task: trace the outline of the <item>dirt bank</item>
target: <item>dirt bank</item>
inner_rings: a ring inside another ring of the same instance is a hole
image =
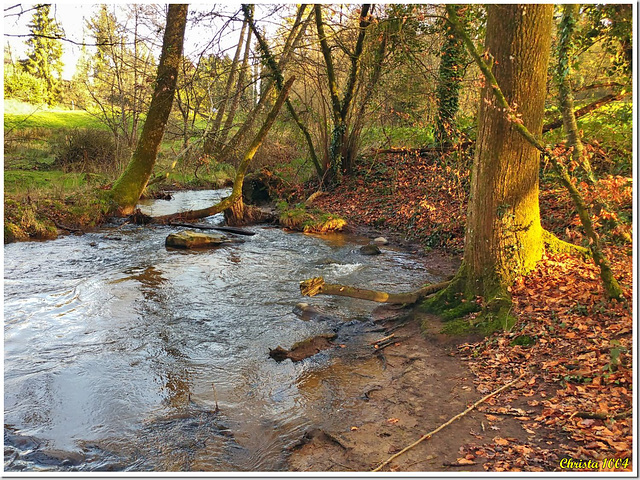
[[[384,320],[377,323],[386,330],[370,334],[369,355],[361,353],[360,360],[349,365],[351,372],[349,385],[342,385],[344,408],[336,409],[324,425],[308,432],[300,444],[293,448],[289,461],[289,471],[369,471],[395,453],[446,422],[483,396],[474,385],[474,377],[458,352],[457,345],[473,339],[465,338],[452,339],[438,333],[441,327],[437,318],[428,317],[432,327],[426,336],[420,332],[419,324],[426,316],[418,314],[407,318]],[[524,445],[529,442],[528,435],[512,415],[490,415],[479,410],[502,408],[506,409],[521,408],[522,401],[513,401],[508,392],[467,415],[390,463],[382,471],[484,471],[484,465],[494,453],[486,449],[484,458],[472,453],[464,446],[500,442],[502,438],[509,438],[508,442]],[[389,331],[394,335],[392,343],[382,349],[370,345]],[[328,366],[324,376],[330,378],[333,370],[345,368],[339,360]],[[537,458],[541,469],[549,469],[545,458]],[[388,308],[377,311],[380,318],[388,315]],[[506,384],[512,378],[504,378]]]

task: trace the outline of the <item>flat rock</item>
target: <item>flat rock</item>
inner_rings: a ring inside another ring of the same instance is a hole
[[[186,230],[184,231],[170,234],[166,239],[165,246],[169,248],[185,249],[206,248],[215,247],[230,242],[229,238],[223,235],[209,233],[195,232],[191,230]]]

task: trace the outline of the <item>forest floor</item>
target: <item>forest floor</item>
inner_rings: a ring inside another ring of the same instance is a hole
[[[289,466],[294,471],[368,471],[461,412],[476,401],[514,379],[524,376],[512,386],[386,465],[381,471],[631,471],[633,386],[632,247],[626,244],[613,245],[619,231],[608,231],[606,252],[627,299],[623,302],[606,301],[594,261],[561,254],[546,254],[535,270],[512,286],[513,313],[519,321],[510,329],[485,338],[443,335],[439,319],[415,312],[405,324],[381,316],[380,321],[398,340],[376,353],[385,369],[374,377],[366,361],[353,378],[368,378],[368,385],[355,380],[350,393],[359,400],[358,408],[342,412],[343,418],[333,427],[312,433],[291,454]],[[317,207],[343,216],[357,233],[384,234],[395,244],[417,242],[428,251],[433,248],[450,253],[449,262],[433,252],[426,255],[440,260],[435,267],[446,277],[460,261],[466,208],[464,184],[468,179],[454,166],[438,165],[430,158],[390,155],[382,164],[361,165],[362,172],[316,202]],[[581,236],[577,217],[566,192],[544,181],[540,194],[543,226],[566,239],[580,244]],[[600,211],[595,221],[605,226],[611,214],[620,219],[630,218],[632,199],[629,178],[606,176],[594,189],[581,185],[590,204],[605,193],[615,212]],[[616,227],[630,233],[630,224]]]

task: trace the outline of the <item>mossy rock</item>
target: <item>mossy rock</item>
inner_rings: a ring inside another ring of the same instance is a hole
[[[186,230],[182,232],[170,234],[165,241],[166,248],[187,249],[212,248],[230,242],[229,238],[223,235],[197,232],[190,230]]]
[[[303,206],[298,206],[293,208],[285,207],[281,212],[279,220],[280,224],[292,230],[299,231],[306,233],[319,233],[319,234],[342,231],[347,224],[345,220],[335,215],[312,209],[308,209]]]

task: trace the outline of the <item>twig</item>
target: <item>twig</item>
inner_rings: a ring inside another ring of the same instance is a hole
[[[429,438],[444,428],[465,415],[490,398],[507,389],[512,386],[523,378],[524,374],[522,375],[482,398],[462,412],[451,418],[451,419],[434,430],[424,435],[419,439],[410,445],[406,447],[383,462],[371,471],[373,472],[380,471],[383,467],[404,453],[416,446],[423,441]]]
[[[392,339],[384,343],[374,345],[374,352],[379,352],[385,348],[389,346],[397,344],[400,340],[404,340],[404,338],[402,339]]]
[[[443,462],[442,466],[453,467],[466,467],[472,465],[477,465],[477,462],[464,463],[450,462]]]
[[[331,462],[337,466],[338,466],[350,471],[354,471],[356,470],[352,468],[337,461],[333,459],[330,459]]]
[[[396,335],[392,333],[393,334],[391,334],[380,339],[372,342],[369,344],[372,345],[379,344],[394,337]]]
[[[60,229],[65,230],[71,233],[75,233],[79,232],[84,233],[84,231],[82,229],[67,227],[63,225],[52,219],[52,221],[56,227]]]

